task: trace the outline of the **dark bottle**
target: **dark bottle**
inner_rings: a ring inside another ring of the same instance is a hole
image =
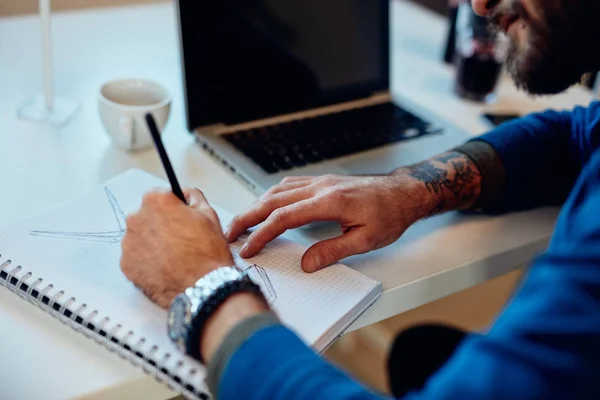
[[[489,101],[497,85],[502,68],[502,56],[497,35],[489,29],[487,19],[476,15],[467,1],[459,4],[456,26],[456,44],[454,62],[456,69],[455,91],[460,97],[476,101]]]
[[[443,59],[444,63],[448,64],[452,64],[454,60],[455,48],[456,30],[456,26],[458,10],[458,0],[449,0],[448,10],[447,15],[449,23],[448,30],[446,37],[446,42],[444,48]]]

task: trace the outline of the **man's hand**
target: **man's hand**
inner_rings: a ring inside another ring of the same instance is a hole
[[[267,193],[248,211],[234,218],[226,236],[233,242],[247,229],[264,221],[264,224],[250,235],[245,246],[239,254],[243,257],[250,257],[256,254],[269,242],[289,229],[298,227],[314,221],[337,221],[341,226],[343,235],[316,244],[307,251],[302,260],[302,268],[308,272],[314,272],[351,255],[363,253],[386,246],[398,239],[403,232],[420,217],[423,204],[416,198],[426,192],[417,182],[400,176],[377,176],[361,177],[332,175],[321,177],[306,177],[286,178]]]
[[[313,272],[352,255],[364,253],[389,245],[400,237],[409,226],[418,220],[444,211],[468,208],[475,202],[481,192],[481,175],[475,164],[460,152],[451,151],[424,162],[396,170],[389,175],[375,176],[351,176],[293,177],[287,178],[272,188],[248,211],[234,218],[226,235],[231,243],[249,228],[262,224],[250,236],[239,254],[243,257],[250,257],[258,253],[269,242],[286,231],[317,221],[336,221],[341,225],[342,236],[317,243],[308,249],[302,260],[302,268],[308,272]]]
[[[184,190],[189,205],[185,205],[169,191],[153,191],[145,195],[141,209],[127,218],[127,230],[122,242],[121,268],[124,274],[152,300],[166,309],[175,297],[202,277],[213,270],[223,266],[233,266],[234,262],[216,214],[198,189]]]

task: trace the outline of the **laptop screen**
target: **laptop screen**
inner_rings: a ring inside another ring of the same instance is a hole
[[[389,0],[178,0],[188,124],[190,130],[203,126],[218,123],[232,124],[274,116],[361,98],[375,91],[388,90],[389,82]]]

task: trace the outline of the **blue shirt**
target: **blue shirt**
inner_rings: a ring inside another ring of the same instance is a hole
[[[476,139],[485,141],[495,148],[506,169],[506,186],[492,212],[505,212],[555,204],[563,204],[554,235],[546,252],[533,261],[524,280],[489,332],[484,335],[471,333],[462,343],[451,358],[429,381],[424,390],[408,394],[407,400],[442,399],[600,399],[600,153],[597,149],[600,139],[600,111],[598,102],[586,108],[579,107],[567,112],[547,111],[507,123]],[[364,387],[319,357],[292,332],[283,326],[275,325],[258,331],[245,341],[229,360],[219,387],[220,399],[339,400],[380,399],[384,397]]]

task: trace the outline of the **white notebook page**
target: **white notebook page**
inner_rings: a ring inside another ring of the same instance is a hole
[[[31,284],[38,278],[45,280],[35,288],[41,289],[52,283],[53,288],[45,293],[51,298],[61,291],[65,293],[56,300],[61,304],[72,298],[76,299],[68,308],[74,312],[79,310],[83,319],[95,312],[92,322],[103,327],[116,337],[133,347],[138,345],[141,352],[172,370],[185,381],[189,381],[197,388],[203,388],[204,371],[198,363],[182,355],[169,340],[166,331],[166,311],[151,302],[127,280],[120,270],[119,263],[121,251],[120,242],[124,231],[123,216],[139,208],[143,193],[156,186],[166,186],[165,182],[139,171],[130,171],[79,199],[44,215],[30,219],[0,234],[0,264],[10,258],[13,263],[5,270],[10,271],[17,266],[23,267],[15,276],[22,277],[30,271],[32,275],[26,283]],[[241,267],[247,268],[255,281],[260,284],[275,310],[283,320],[309,344],[313,344],[331,326],[364,298],[378,283],[346,267],[337,265],[314,274],[307,274],[301,271],[300,261],[304,248],[292,242],[277,240],[253,259],[243,260],[236,256]],[[219,210],[222,225],[227,224],[231,216]],[[241,243],[241,239],[232,246],[234,253]],[[83,303],[88,306],[84,309],[80,308]]]
[[[351,308],[363,300],[376,283],[348,268],[339,264],[312,274],[303,273],[300,263],[304,248],[290,241],[279,240],[269,244],[255,257],[248,259],[237,258],[237,264],[243,268],[254,265],[259,267],[250,267],[249,272],[254,281],[261,286],[271,305],[284,322],[288,323],[308,343],[313,343],[338,320],[343,318]],[[235,250],[240,248],[245,237],[243,237],[231,247]],[[269,278],[264,279],[261,266]],[[274,288],[275,294],[273,295],[269,285]]]

